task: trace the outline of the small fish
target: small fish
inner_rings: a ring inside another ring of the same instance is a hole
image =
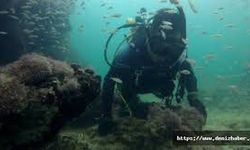
[[[224,17],[222,15],[219,19],[220,21],[224,20]]]
[[[203,100],[207,101],[211,101],[214,100],[210,97],[204,97]]]
[[[14,14],[16,13],[16,12],[15,8],[10,8],[10,12]]]
[[[226,46],[224,49],[229,50],[233,49],[233,46],[231,45]]]
[[[113,6],[110,6],[106,9],[109,10],[113,9]]]
[[[198,13],[198,11],[194,5],[191,0],[188,0],[188,3],[191,9],[194,13]]]
[[[124,82],[120,79],[115,77],[111,77],[110,79],[115,82],[119,84],[122,84]]]
[[[220,13],[217,11],[213,11],[212,14],[218,15]]]
[[[182,37],[182,41],[186,46],[188,44],[188,40],[183,38]]]
[[[12,15],[8,15],[9,17],[15,20],[19,20],[20,19],[16,16]]]
[[[170,9],[172,10],[167,10],[164,12],[171,14],[176,14],[177,12],[178,11],[174,10]]]
[[[238,87],[235,85],[229,85],[228,88],[232,90],[236,90]]]
[[[209,33],[206,31],[202,31],[201,34],[203,35],[207,35]]]
[[[10,14],[9,13],[9,11],[3,10],[4,11],[0,11],[0,15]]]
[[[173,30],[173,27],[168,25],[161,25],[160,28],[164,30]]]
[[[204,56],[203,55],[203,59],[207,60],[205,61],[210,61],[215,59],[216,58],[215,54],[214,54],[210,53],[212,54],[208,54]]]
[[[184,69],[185,70],[181,70],[180,73],[184,75],[190,75],[192,73],[188,70]]]
[[[110,17],[115,18],[119,18],[123,15],[119,13],[115,13],[111,15],[110,16]]]
[[[28,42],[29,45],[35,45],[35,43],[33,42]]]
[[[249,70],[250,70],[250,64],[249,62],[246,66],[246,69]]]
[[[107,19],[109,17],[104,15],[103,18],[103,19]]]
[[[105,3],[103,3],[99,6],[102,7],[103,7],[107,4]]]
[[[236,27],[235,26],[235,24],[227,24],[223,26],[230,28]]]
[[[197,63],[194,59],[188,58],[185,60],[193,66],[195,66]]]
[[[32,21],[27,24],[32,26],[36,24],[36,23]]]
[[[104,23],[106,24],[104,25],[109,25],[111,23],[108,21]]]
[[[82,32],[83,30],[84,32],[84,25],[80,25],[80,28],[79,26],[78,31]]]
[[[21,9],[28,9],[32,7],[28,5],[27,5],[23,6],[22,5]]]
[[[215,34],[212,34],[211,37],[219,39],[217,38],[223,38],[223,35],[219,33]]]
[[[198,70],[202,70],[206,67],[201,66],[197,66],[193,69]]]
[[[224,7],[219,7],[218,10],[224,10]]]
[[[166,35],[164,31],[160,30],[162,38],[165,40],[166,40]]]
[[[178,4],[178,0],[170,0],[170,3],[174,4]]]
[[[227,80],[225,79],[227,78],[222,75],[218,75],[216,76],[217,80],[223,81]]]
[[[32,38],[39,38],[39,36],[37,35],[30,35],[27,37]]]
[[[33,30],[25,29],[23,29],[23,32],[29,34],[35,32]]]
[[[0,35],[7,35],[9,33],[2,31],[0,31]]]
[[[55,39],[55,43],[60,44],[60,41],[56,40]]]
[[[85,5],[85,1],[83,1],[80,5],[80,6],[84,6]]]
[[[162,21],[162,24],[165,25],[172,26],[173,24],[171,22],[167,21]]]
[[[164,3],[168,2],[168,0],[159,0],[159,2]]]

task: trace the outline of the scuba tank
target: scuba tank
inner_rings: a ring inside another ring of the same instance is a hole
[[[112,64],[108,59],[107,54],[109,44],[112,38],[118,31],[122,29],[131,28],[131,33],[128,37],[127,35],[124,40],[122,40],[116,49],[115,54],[117,53],[124,42],[128,42],[132,47],[135,47],[141,43],[145,42],[147,40],[145,40],[147,36],[147,21],[146,14],[147,12],[145,8],[141,8],[140,11],[140,16],[136,16],[135,19],[129,18],[127,21],[127,23],[115,29],[115,31],[111,33],[106,42],[104,50],[104,58],[106,63],[111,67],[117,67],[113,65]]]

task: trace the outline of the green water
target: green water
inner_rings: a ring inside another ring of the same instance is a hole
[[[227,0],[215,1],[217,0],[205,1],[193,0],[194,5],[198,9],[198,13],[196,14],[192,12],[188,4],[187,0],[182,0],[181,3],[186,14],[187,22],[188,54],[190,58],[195,60],[198,68],[203,67],[202,71],[197,69],[196,74],[201,88],[211,88],[218,82],[217,77],[220,76],[237,75],[242,73],[249,62],[249,43],[248,43],[250,35],[249,31],[250,17],[250,7],[250,0],[244,0],[231,1]],[[105,1],[99,1],[94,0],[86,2],[86,8],[84,11],[80,5],[81,1],[77,1],[75,10],[72,14],[70,19],[72,27],[71,40],[72,48],[79,56],[78,61],[90,67],[103,76],[106,74],[108,67],[105,63],[103,57],[103,49],[108,36],[108,34],[101,31],[104,29],[109,31],[124,23],[128,17],[134,17],[140,8],[143,7],[147,8],[149,12],[151,12],[164,7],[174,7],[169,3],[161,3],[155,0],[151,0],[146,2],[141,0],[136,1],[134,0],[121,1],[123,0],[113,1],[115,0],[106,1],[104,7],[99,6]],[[119,41],[123,39],[123,34],[119,33],[113,40],[114,42],[111,46],[109,51],[111,56],[114,51]],[[103,19],[103,16],[112,14],[113,13],[120,13],[123,15],[119,18]],[[230,78],[229,84],[237,84],[237,78]],[[206,55],[213,55],[213,60],[209,61],[205,60]],[[219,38],[212,37],[213,34],[222,34],[223,37]],[[84,27],[83,31],[79,31],[79,26],[83,25]],[[110,22],[110,25],[105,25],[106,20]],[[110,10],[106,10],[110,6],[114,8]],[[232,23],[233,27],[226,27]],[[219,19],[223,17],[223,21]],[[202,32],[206,32],[206,34],[202,34]]]
[[[246,119],[249,113],[249,82],[250,46],[249,42],[250,36],[250,0],[211,0],[207,1],[191,0],[198,11],[198,14],[193,13],[188,4],[188,0],[180,0],[186,14],[187,26],[188,52],[188,57],[195,61],[194,69],[197,77],[199,90],[203,100],[208,109],[209,114],[207,127],[210,128],[222,129],[227,128],[233,122],[239,122]],[[136,12],[142,7],[147,8],[148,12],[152,12],[161,8],[174,6],[169,3],[161,3],[156,0],[147,0],[146,2],[142,0],[110,0],[105,2],[106,6],[102,7],[100,6],[104,1],[94,0],[90,0],[86,2],[86,9],[84,10],[79,6],[82,1],[77,1],[75,10],[72,12],[70,20],[72,26],[71,39],[71,44],[73,51],[77,53],[79,62],[84,65],[92,68],[104,77],[109,67],[104,61],[103,52],[105,43],[109,34],[102,32],[103,29],[110,31],[120,25],[124,24],[127,18],[136,16]],[[112,60],[112,56],[118,43],[123,39],[123,34],[127,32],[126,30],[114,37],[111,45],[109,51],[110,60]],[[120,13],[123,15],[119,18],[103,19],[103,16],[112,14],[113,13]],[[84,25],[84,30],[79,33],[79,26]],[[110,6],[114,8],[110,10],[106,10]],[[212,37],[219,34],[222,37]],[[234,120],[236,115],[240,118]],[[145,96],[147,98],[151,99],[153,97]],[[110,24],[106,25],[107,20]],[[210,55],[211,59],[208,58]]]

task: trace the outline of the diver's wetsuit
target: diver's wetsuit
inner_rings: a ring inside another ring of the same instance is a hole
[[[190,64],[185,60],[181,60],[172,67],[167,67],[163,64],[155,64],[148,55],[144,48],[140,49],[136,48],[136,49],[128,45],[126,45],[122,51],[116,56],[112,66],[104,79],[102,98],[102,103],[103,115],[107,117],[111,117],[112,104],[113,100],[114,87],[115,83],[111,78],[113,77],[121,79],[123,81],[122,86],[122,93],[125,99],[129,101],[134,99],[137,94],[144,93],[153,93],[157,92],[166,97],[172,96],[174,88],[174,80],[176,79],[176,75],[179,70],[189,70],[190,74],[181,76],[185,87],[188,92],[197,92],[197,83],[196,78],[193,72]]]
[[[163,63],[157,64],[153,62],[148,53],[146,43],[143,39],[139,38],[139,42],[132,46],[128,44],[125,46],[115,58],[112,64],[113,64],[106,76],[105,75],[102,93],[102,109],[103,117],[111,118],[111,114],[115,82],[110,78],[118,78],[123,81],[121,91],[122,89],[122,94],[125,99],[129,103],[132,110],[136,109],[133,103],[138,94],[143,93],[160,93],[164,97],[168,97],[173,95],[173,91],[175,86],[174,81],[176,77],[177,72],[181,70],[187,70],[191,73],[185,75],[181,75],[179,80],[182,85],[188,93],[189,104],[194,107],[198,109],[206,118],[206,111],[204,105],[200,102],[195,94],[189,94],[197,92],[197,81],[191,66],[186,59],[185,50],[177,61],[171,65],[168,65]],[[186,25],[184,13],[182,8],[179,5],[177,8],[182,19],[182,21],[178,22],[177,26],[182,26],[181,29],[183,34],[182,36],[185,40],[186,36],[186,31],[185,27]]]

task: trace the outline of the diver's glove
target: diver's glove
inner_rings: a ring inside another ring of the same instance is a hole
[[[207,117],[207,113],[206,109],[204,105],[198,98],[197,92],[191,92],[193,93],[189,93],[187,99],[188,97],[188,99],[190,106],[195,107],[203,116],[204,120],[204,124],[206,123]]]
[[[116,126],[114,122],[113,121],[112,117],[106,116],[103,115],[100,120],[98,128],[98,132],[100,136],[104,136],[111,133],[114,129],[115,125]]]

